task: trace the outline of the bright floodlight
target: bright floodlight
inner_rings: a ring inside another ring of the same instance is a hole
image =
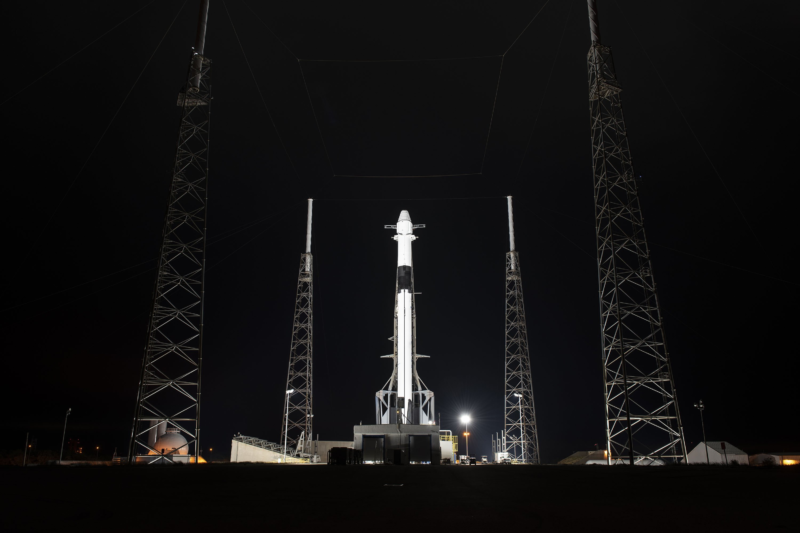
[[[289,394],[296,392],[293,390],[295,389],[289,389],[291,390],[287,390],[286,393]]]
[[[522,397],[522,395],[517,393],[514,393],[514,396],[520,398]]]
[[[470,416],[465,414],[466,415],[462,415],[460,418],[461,423],[466,424],[467,424],[471,421],[471,417]]]

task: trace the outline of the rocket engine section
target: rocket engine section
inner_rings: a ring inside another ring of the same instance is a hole
[[[403,210],[396,225],[385,225],[386,229],[397,229],[393,238],[398,244],[398,253],[394,326],[394,353],[382,358],[393,358],[394,368],[391,377],[381,390],[376,393],[376,424],[431,424],[435,423],[434,393],[429,391],[418,375],[416,365],[418,359],[428,357],[416,353],[416,318],[414,300],[414,286],[412,252],[412,242],[418,238],[413,234],[414,229],[425,228],[425,225],[413,225],[408,211]]]

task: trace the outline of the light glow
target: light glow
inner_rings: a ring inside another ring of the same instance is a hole
[[[784,459],[782,462],[783,465],[794,465],[798,464],[798,460]]]
[[[467,414],[463,415],[460,418],[461,423],[466,424],[470,423],[471,421],[471,419],[470,415],[465,415]]]

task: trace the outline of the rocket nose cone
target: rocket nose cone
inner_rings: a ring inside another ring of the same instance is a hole
[[[411,222],[410,216],[407,210],[403,210],[400,215],[398,222],[401,222],[406,221]]]

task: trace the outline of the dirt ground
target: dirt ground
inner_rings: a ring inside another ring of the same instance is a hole
[[[448,466],[371,466],[209,464],[177,467],[0,467],[1,531],[14,531],[230,531],[245,527],[259,532],[279,528],[291,533],[302,531],[408,531],[450,528],[454,531],[572,532],[673,532],[800,531],[800,467],[698,467],[512,466],[504,465]]]

